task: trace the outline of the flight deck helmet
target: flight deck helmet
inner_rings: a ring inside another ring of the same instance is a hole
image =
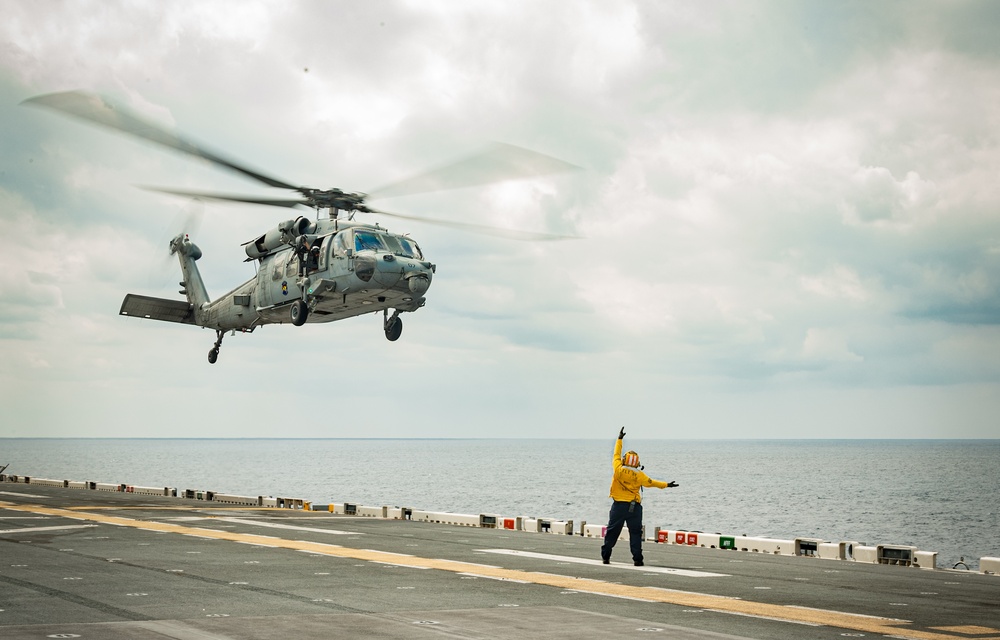
[[[638,468],[639,466],[639,457],[637,453],[630,450],[623,455],[622,460],[623,465],[627,467]]]

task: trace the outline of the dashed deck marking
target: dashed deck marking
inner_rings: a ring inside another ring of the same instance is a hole
[[[541,572],[495,568],[466,562],[414,556],[298,540],[290,540],[219,530],[206,529],[155,521],[144,521],[100,514],[34,505],[19,505],[0,502],[0,507],[18,511],[60,517],[69,517],[105,524],[128,527],[155,532],[208,537],[220,540],[258,544],[293,550],[308,550],[328,556],[441,570],[464,576],[471,575],[518,581],[587,593],[715,611],[753,616],[795,623],[816,624],[863,632],[917,640],[953,640],[962,637],[940,632],[905,628],[909,621],[757,602],[678,590],[618,584],[595,579],[581,578]]]
[[[480,549],[481,552],[556,561],[566,563],[593,565],[603,565],[602,560],[549,554],[508,549]],[[697,578],[714,577],[728,577],[728,574],[722,574],[707,572],[670,568],[666,567],[646,566],[637,567],[631,564],[619,563],[615,562],[607,566],[611,567],[648,573],[659,573]]]
[[[0,530],[0,534],[13,534],[35,532],[49,531],[91,528],[98,526],[94,524],[86,524],[84,525],[67,525],[57,526],[37,527],[13,529],[4,530]]]
[[[331,529],[282,524],[257,520],[224,517],[213,519],[216,521],[220,521],[281,529],[310,532],[322,533],[336,535],[360,535],[355,532],[351,532]]]
[[[952,626],[932,627],[933,629],[958,633],[972,636],[973,635],[1000,634],[1000,630],[994,628],[972,625],[962,625],[960,626]]]

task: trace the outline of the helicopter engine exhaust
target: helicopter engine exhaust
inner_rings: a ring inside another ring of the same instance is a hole
[[[257,238],[244,244],[247,257],[254,259],[261,258],[282,247],[291,243],[298,237],[315,231],[315,224],[307,218],[301,216],[295,219],[286,221]]]

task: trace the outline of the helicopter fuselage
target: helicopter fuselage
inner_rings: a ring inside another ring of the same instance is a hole
[[[258,262],[257,275],[214,301],[209,298],[196,263],[203,253],[187,236],[178,236],[171,241],[170,250],[178,255],[183,277],[181,293],[187,297],[187,303],[129,294],[122,305],[121,314],[197,325],[216,330],[219,336],[214,352],[216,357],[223,332],[252,331],[261,325],[288,323],[297,324],[330,322],[368,313],[383,312],[386,338],[396,340],[401,330],[400,312],[414,312],[423,306],[436,266],[425,260],[419,246],[410,238],[390,232],[380,226],[333,219],[310,221],[299,217],[246,244],[248,259]]]

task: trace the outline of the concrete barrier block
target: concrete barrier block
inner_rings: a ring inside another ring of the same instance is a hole
[[[711,535],[710,542],[715,540],[714,536],[718,534],[704,534],[700,532],[696,532],[679,530],[674,531],[662,530],[657,535],[663,538],[665,542],[676,545],[695,546],[702,546],[700,541],[702,535]],[[662,534],[666,531],[665,535]]]
[[[373,507],[358,505],[356,508],[356,515],[367,517],[384,518],[386,507]]]
[[[937,568],[937,552],[919,551],[914,552],[913,566],[922,569],[928,569],[932,570]]]
[[[574,525],[572,520],[565,521],[557,520],[548,520],[548,533],[552,533],[562,535],[572,535]]]
[[[702,533],[698,533],[698,546],[706,548],[720,548],[720,544],[721,534]]]
[[[913,565],[914,555],[917,551],[916,547],[899,545],[877,545],[877,563],[897,566],[904,566],[908,567]]]
[[[65,487],[65,481],[52,479],[31,477],[29,484],[32,484],[40,486],[61,487]]]
[[[855,541],[842,541],[839,543],[842,549],[842,555],[844,560],[853,561],[854,559],[854,551],[859,545],[859,543]]]
[[[797,556],[818,557],[818,549],[819,545],[828,543],[827,541],[816,538],[796,538],[794,541],[794,546],[793,555]]]
[[[88,483],[84,481],[67,481],[66,487],[76,489],[84,489],[88,488]]]
[[[984,557],[980,559],[979,568],[979,572],[985,574],[1000,575],[1000,558],[994,557]]]
[[[815,556],[822,559],[843,560],[841,549],[842,549],[842,543],[818,543]]]
[[[467,514],[443,513],[441,521],[442,523],[460,526],[467,526],[480,527],[480,514],[473,515]]]
[[[744,551],[773,554],[778,555],[794,555],[795,543],[793,540],[785,540],[760,537],[742,536],[737,536],[735,539],[737,549]]]
[[[132,493],[143,495],[164,496],[168,495],[168,489],[164,487],[154,487],[132,486]]]
[[[490,528],[494,529],[498,528],[502,528],[502,524],[503,518],[495,514],[479,514],[479,522],[478,526],[482,528]]]
[[[259,496],[256,497],[216,493],[213,496],[213,501],[223,504],[242,506],[261,506]]]
[[[439,521],[440,514],[422,510],[412,509],[410,516],[411,521],[424,522],[435,522]]]
[[[587,524],[583,526],[583,531],[582,535],[586,537],[603,538],[606,532],[606,526],[600,525]]]
[[[296,498],[278,497],[277,500],[277,508],[305,510],[306,500]]]
[[[878,547],[857,545],[854,549],[854,557],[856,562],[871,563],[878,563]]]

